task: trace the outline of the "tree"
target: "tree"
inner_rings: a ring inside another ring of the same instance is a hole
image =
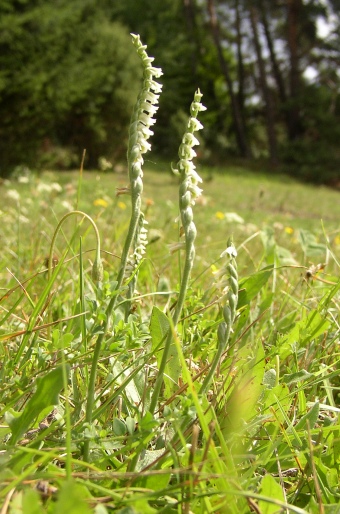
[[[262,52],[262,48],[258,31],[258,12],[253,2],[249,2],[249,9],[250,19],[253,35],[254,43],[257,59],[260,81],[260,85],[263,98],[265,114],[266,126],[269,150],[270,161],[272,165],[276,166],[278,158],[277,153],[276,131],[275,124],[274,106],[272,100],[271,92],[267,82],[267,75],[266,68]]]
[[[15,165],[24,164],[32,166],[39,164],[39,156],[58,146],[69,147],[78,164],[84,147],[87,151],[89,165],[96,166],[99,155],[120,156],[125,150],[125,141],[131,111],[139,86],[138,80],[140,67],[127,30],[121,24],[109,22],[104,10],[97,7],[95,0],[72,1],[58,0],[52,4],[39,0],[31,2],[9,0],[1,5],[0,38],[0,118],[2,122],[0,128],[0,174],[6,176]]]
[[[247,139],[244,123],[244,119],[242,115],[242,108],[239,102],[239,97],[235,95],[233,82],[229,67],[228,62],[224,55],[219,26],[215,8],[213,0],[207,0],[207,4],[211,30],[216,49],[221,70],[227,84],[231,107],[235,132],[239,150],[241,156],[251,158],[251,151]]]

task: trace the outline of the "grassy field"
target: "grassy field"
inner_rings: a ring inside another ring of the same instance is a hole
[[[252,261],[257,265],[263,250],[260,231],[273,231],[277,243],[290,250],[298,264],[309,266],[310,261],[301,248],[298,229],[310,230],[321,244],[326,242],[323,225],[333,251],[339,256],[340,240],[340,205],[338,192],[327,188],[304,185],[284,176],[247,172],[244,168],[235,168],[200,170],[204,179],[203,194],[195,213],[198,228],[197,251],[198,267],[201,260],[207,267],[218,257],[225,247],[228,236],[233,235],[236,246],[240,246],[250,237],[252,242],[242,251],[247,254],[248,246]],[[126,172],[122,170],[120,174],[89,172],[84,174],[78,200],[79,172],[56,173],[48,172],[24,184],[15,182],[2,187],[0,191],[2,206],[2,219],[4,244],[3,267],[7,261],[13,272],[21,268],[35,271],[48,255],[50,241],[57,222],[64,213],[77,207],[91,215],[98,222],[105,250],[119,254],[130,215],[130,204],[128,195],[116,196],[116,188],[127,186]],[[154,253],[150,247],[151,257],[160,263],[170,258],[167,245],[178,240],[178,224],[175,220],[178,215],[178,183],[176,177],[171,175],[170,166],[163,163],[148,162],[144,180],[144,207],[151,230],[160,231],[155,236],[160,236]],[[6,192],[14,188],[20,195],[19,203]],[[248,266],[249,259],[244,258]]]
[[[127,291],[135,272],[117,292],[115,283],[130,216],[130,196],[118,193],[127,185],[126,172],[44,173],[0,185],[1,208],[0,301],[0,412],[0,496],[1,514],[82,513],[221,513],[338,512],[340,451],[339,403],[340,210],[339,191],[303,185],[282,176],[252,173],[240,167],[199,170],[203,178],[203,192],[193,209],[197,230],[196,257],[179,322],[173,327],[173,316],[183,278],[184,260],[182,252],[169,251],[181,239],[178,218],[178,180],[164,163],[146,161],[142,209],[148,222],[148,247],[138,270],[137,288],[131,299]],[[81,214],[68,216],[60,230],[53,251],[59,263],[54,270],[46,271],[54,231],[63,215],[77,209],[90,215],[98,227],[105,277],[97,283],[90,277],[97,243],[92,225]],[[162,354],[169,333],[171,341],[169,357],[162,373]],[[158,375],[162,378],[161,390],[155,394]],[[108,320],[108,306],[118,297]],[[231,250],[230,235],[238,253]]]

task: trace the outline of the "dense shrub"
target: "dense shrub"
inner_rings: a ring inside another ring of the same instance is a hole
[[[10,1],[0,8],[1,19],[0,26],[0,175],[5,176],[17,165],[38,165],[46,160],[44,153],[53,154],[59,146],[67,146],[72,154],[80,159],[82,151],[86,147],[89,165],[97,165],[98,158],[102,155],[111,158],[117,157],[125,150],[125,137],[132,107],[139,85],[139,74],[135,54],[131,46],[128,30],[118,23],[111,23],[93,0],[70,2],[61,0],[52,4],[39,1],[29,5],[22,3],[21,10]]]

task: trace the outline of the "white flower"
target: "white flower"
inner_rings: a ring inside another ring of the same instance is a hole
[[[20,214],[19,219],[20,223],[27,224],[30,222],[28,218],[22,214]]]
[[[183,144],[189,145],[192,147],[200,144],[197,138],[191,133],[187,132],[188,133],[185,133],[182,140]]]
[[[18,178],[18,182],[24,184],[30,183],[29,182],[29,177],[27,176],[21,176]]]
[[[160,94],[162,91],[162,87],[163,85],[151,79],[147,79],[145,82],[145,86],[149,89],[154,91],[156,94]]]
[[[51,185],[51,190],[59,193],[62,192],[62,187],[59,183],[53,182]]]
[[[237,256],[237,252],[236,248],[232,245],[228,247],[227,246],[226,250],[225,250],[221,253],[220,257],[225,257],[223,256],[227,255],[231,258],[236,258]]]
[[[41,182],[37,185],[37,191],[40,193],[50,193],[52,190],[52,186],[48,184]]]
[[[191,204],[194,205],[195,201],[196,198],[200,196],[203,190],[193,183],[189,185],[188,190],[191,192],[192,196]]]
[[[225,213],[225,220],[229,222],[239,223],[240,224],[244,224],[244,219],[236,213],[234,212],[227,212],[229,213]]]
[[[20,195],[18,191],[13,189],[9,189],[6,194],[7,197],[17,202],[21,201],[20,200]]]
[[[205,111],[206,109],[205,105],[204,107],[200,102],[193,102],[191,105],[191,113],[193,117],[197,112],[201,111]]]
[[[66,200],[65,200],[61,202],[62,207],[66,210],[71,212],[73,209],[73,205],[72,207],[71,203]]]
[[[188,130],[193,131],[197,131],[203,129],[203,125],[201,124],[199,120],[198,121],[195,117],[191,117],[188,122]]]

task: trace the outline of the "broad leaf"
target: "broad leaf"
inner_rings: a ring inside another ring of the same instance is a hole
[[[272,475],[266,474],[261,482],[261,494],[269,499],[273,499],[273,502],[261,500],[259,500],[259,506],[261,514],[272,514],[276,513],[281,512],[281,508],[276,504],[275,505],[275,500],[279,500],[285,502],[284,494],[281,487]]]
[[[14,445],[18,440],[32,425],[38,417],[41,412],[58,404],[59,398],[59,394],[63,386],[63,368],[60,366],[42,377],[37,379],[37,387],[31,398],[28,400],[22,413],[18,413],[12,410],[6,412],[6,419],[12,432],[12,436],[11,443]],[[66,372],[69,373],[69,367]]]
[[[74,481],[64,482],[61,489],[59,493],[57,502],[53,510],[53,514],[90,514],[92,511],[86,501],[86,498],[90,498],[91,496],[88,490],[85,486],[78,484]]]
[[[268,281],[273,271],[273,266],[269,266],[259,271],[240,281],[239,286],[238,309],[250,303],[250,302],[260,291]]]
[[[162,351],[158,351],[165,346],[164,345],[170,329],[170,323],[166,315],[161,310],[154,306],[152,312],[150,323],[150,330],[152,345],[152,349],[156,357],[158,366],[159,368],[162,358]],[[181,366],[180,366],[178,354],[176,346],[173,341],[170,346],[167,363],[164,373],[165,393],[165,397],[171,396],[178,386],[178,380],[181,374]]]
[[[320,406],[319,402],[316,402],[310,410],[303,416],[295,426],[295,430],[305,429],[307,426],[307,421],[309,421],[309,425],[310,429],[313,429],[318,419],[319,415]]]
[[[325,244],[318,243],[314,235],[307,230],[301,229],[299,231],[299,241],[301,245],[302,249],[304,253],[307,257],[311,257],[323,255],[326,255],[327,249]]]

